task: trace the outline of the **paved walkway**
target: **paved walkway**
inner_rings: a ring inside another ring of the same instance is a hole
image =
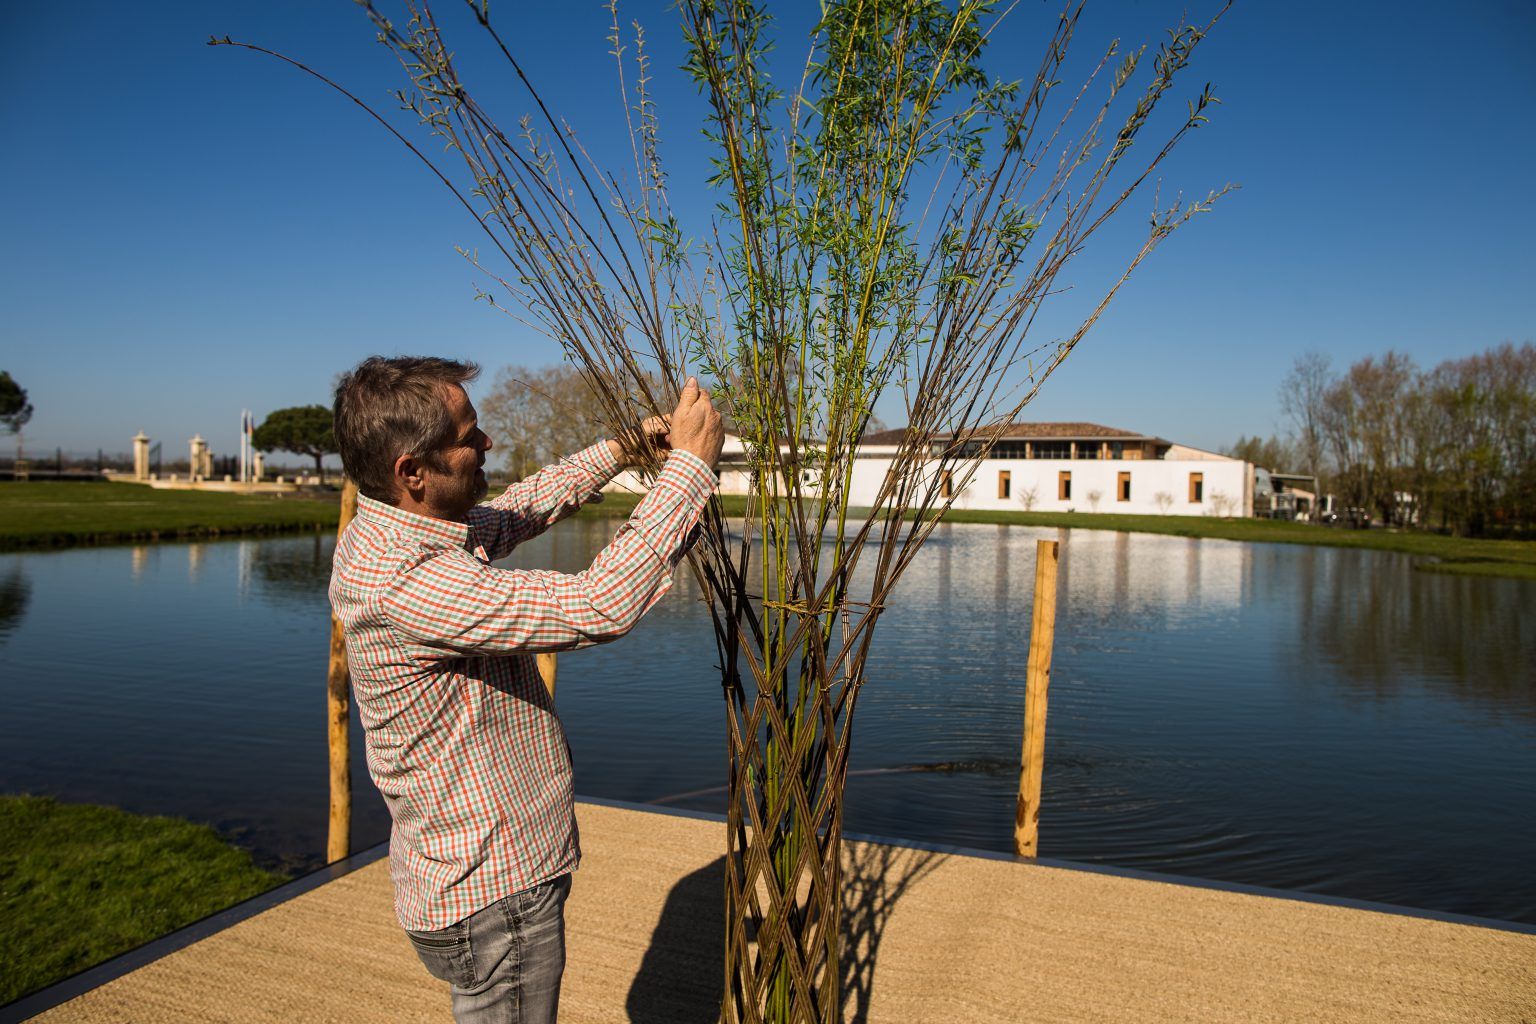
[[[860,953],[848,974],[848,1020],[875,1022],[1089,1022],[1488,1022],[1536,1024],[1536,935],[1353,908],[1000,860],[850,843],[848,920]],[[448,1021],[446,993],[422,970],[393,920],[386,863],[378,862],[313,890],[85,994],[36,1018],[40,1022],[250,1022]],[[722,825],[688,818],[582,803],[579,811],[586,857],[569,905],[570,954],[561,1019],[566,1024],[633,1021],[654,1024],[713,1024],[718,997]]]

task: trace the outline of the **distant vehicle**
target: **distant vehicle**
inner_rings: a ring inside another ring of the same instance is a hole
[[[1369,528],[1371,524],[1371,516],[1368,510],[1363,508],[1347,508],[1340,510],[1329,510],[1319,514],[1318,521],[1323,525],[1361,529]]]

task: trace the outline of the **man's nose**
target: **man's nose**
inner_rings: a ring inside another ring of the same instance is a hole
[[[482,431],[482,436],[483,440],[482,451],[490,451],[493,447],[493,442],[489,434]]]

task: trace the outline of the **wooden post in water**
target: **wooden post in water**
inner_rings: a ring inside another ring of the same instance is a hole
[[[550,694],[552,700],[555,695],[557,666],[557,656],[553,653],[538,653],[536,657],[536,662],[539,673]]]
[[[1038,852],[1038,830],[1044,761],[1045,731],[1048,690],[1052,659],[1055,620],[1059,542],[1038,541],[1031,640],[1027,671],[1025,717],[1021,778],[1016,813],[1014,840],[1016,855],[1035,858]]]
[[[327,707],[330,795],[327,853],[327,863],[337,862],[350,854],[351,787],[349,749],[349,671],[342,627],[334,612],[331,617],[330,646],[327,680]],[[357,506],[357,487],[350,479],[345,479],[343,487],[338,532],[338,542],[355,514]]]

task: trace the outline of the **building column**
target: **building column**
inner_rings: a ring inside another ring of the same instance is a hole
[[[189,442],[189,482],[195,482],[205,476],[204,461],[204,453],[206,449],[206,443],[198,433]]]
[[[141,431],[132,439],[133,450],[134,480],[142,482],[149,480],[149,450],[150,438]]]

